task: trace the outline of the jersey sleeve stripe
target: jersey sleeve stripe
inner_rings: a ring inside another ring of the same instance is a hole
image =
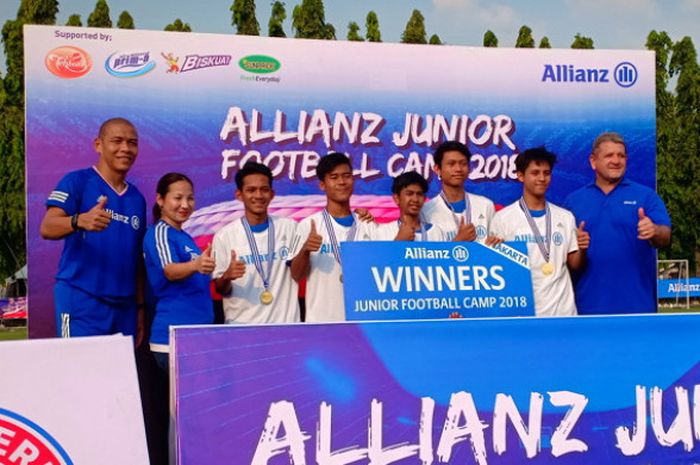
[[[163,268],[168,264],[172,263],[172,259],[168,245],[168,226],[164,223],[159,223],[156,227],[156,232],[155,236],[156,242],[156,247],[160,261],[160,263]]]
[[[48,200],[53,200],[61,202],[65,202],[68,198],[69,194],[65,192],[55,190],[51,192],[48,198]]]

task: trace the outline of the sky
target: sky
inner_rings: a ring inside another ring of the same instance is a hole
[[[428,37],[435,33],[448,45],[481,46],[486,30],[492,30],[498,38],[500,47],[513,47],[520,26],[527,25],[532,29],[536,44],[544,36],[548,37],[553,48],[569,48],[576,33],[593,38],[595,48],[616,49],[642,49],[651,30],[665,30],[674,41],[690,35],[696,47],[700,47],[700,0],[425,0],[325,0],[326,21],[334,25],[338,39],[346,38],[348,22],[355,21],[360,25],[363,35],[366,15],[371,9],[377,13],[383,42],[398,42],[413,9],[418,9],[424,14]],[[231,24],[230,0],[107,0],[114,25],[121,11],[126,10],[132,15],[138,29],[161,30],[177,17],[190,24],[194,32],[233,33],[235,29]],[[84,25],[97,0],[60,0],[57,24],[62,25],[72,13],[80,14]],[[21,0],[0,0],[0,24],[15,17]],[[263,35],[267,35],[267,27],[272,1],[257,1],[257,16]],[[288,17],[284,28],[288,36],[293,36],[291,28],[291,10],[302,0],[286,0]],[[4,54],[0,62],[0,70],[4,71]]]

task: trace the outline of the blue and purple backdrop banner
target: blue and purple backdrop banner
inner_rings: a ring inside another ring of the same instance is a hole
[[[390,195],[391,178],[405,170],[419,171],[431,180],[430,196],[437,192],[438,182],[431,170],[433,148],[444,139],[465,141],[474,153],[468,189],[505,205],[517,199],[522,189],[515,179],[513,159],[522,149],[543,144],[559,155],[550,192],[552,201],[560,204],[568,193],[593,179],[587,159],[594,136],[605,130],[619,130],[628,141],[630,178],[649,186],[655,185],[655,74],[653,53],[645,51],[505,49],[304,40],[241,36],[45,26],[25,26],[26,111],[26,154],[30,328],[31,337],[53,335],[52,287],[61,243],[41,240],[38,231],[47,196],[65,172],[92,165],[97,160],[91,144],[102,121],[118,115],[132,120],[140,132],[140,155],[129,177],[152,202],[158,177],[171,170],[186,173],[194,180],[198,209],[186,228],[193,236],[206,238],[241,213],[241,204],[233,199],[233,173],[248,159],[262,160],[273,170],[277,195],[271,211],[299,219],[324,207],[314,170],[319,156],[331,151],[345,152],[352,158],[356,176],[354,206],[365,206],[382,222],[398,216]]]
[[[435,320],[418,322],[376,322],[311,325],[174,328],[173,366],[179,465],[226,463],[239,465],[418,464],[490,465],[541,464],[563,465],[616,464],[692,465],[700,462],[700,353],[696,347],[700,326],[699,315],[650,315],[646,316]]]
[[[481,317],[534,316],[534,303],[526,244],[522,242],[509,242],[490,247],[474,242],[453,243],[449,242],[361,242],[341,242],[345,312],[347,321]]]

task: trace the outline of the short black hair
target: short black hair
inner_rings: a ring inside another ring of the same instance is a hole
[[[549,164],[551,170],[553,168],[556,162],[556,156],[554,153],[547,151],[544,146],[537,147],[528,149],[518,154],[515,161],[516,171],[524,173],[527,168],[532,161],[543,161]]]
[[[238,170],[235,176],[235,182],[238,190],[243,190],[243,182],[245,177],[252,174],[260,174],[264,175],[268,178],[270,187],[272,187],[273,178],[271,170],[266,165],[253,161],[248,161],[243,167]]]
[[[392,194],[399,195],[402,190],[411,185],[415,184],[419,185],[424,195],[428,190],[428,182],[423,176],[418,173],[414,171],[405,172],[398,176],[393,179],[392,186]]]
[[[345,164],[349,166],[352,171],[352,165],[348,157],[344,154],[336,152],[332,152],[321,158],[316,168],[317,177],[319,181],[323,181],[326,175],[338,166]]]
[[[438,146],[434,153],[433,157],[435,165],[440,167],[444,154],[449,151],[456,151],[464,155],[469,163],[471,157],[471,153],[466,145],[458,141],[447,141]]]
[[[136,127],[132,122],[125,118],[121,117],[115,117],[105,120],[100,126],[98,132],[98,138],[101,139],[103,138],[108,127],[114,124],[121,124],[129,126],[136,131]]]

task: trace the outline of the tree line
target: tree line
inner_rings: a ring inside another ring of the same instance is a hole
[[[674,41],[666,32],[652,30],[647,37],[646,48],[656,53],[657,169],[658,192],[666,203],[673,222],[673,238],[671,247],[661,252],[661,258],[689,259],[692,272],[700,259],[700,107],[700,68],[695,47],[690,36]],[[55,25],[59,7],[59,0],[21,0],[16,19],[5,22],[2,28],[2,39],[8,69],[0,78],[0,277],[8,275],[26,262],[26,234],[24,168],[24,74],[22,26],[26,24]],[[337,40],[335,27],[326,21],[323,0],[303,0],[292,9],[291,20],[293,37],[329,40]],[[260,35],[261,28],[256,16],[255,0],[234,0],[230,8],[232,26],[239,35]],[[442,45],[442,41],[437,34],[428,35],[423,14],[414,8],[407,22],[400,41],[404,43]],[[382,42],[378,16],[373,10],[366,14],[363,36],[359,23],[352,21],[348,22],[346,39],[350,41]],[[267,30],[269,37],[288,37],[283,27],[287,17],[286,3],[277,0],[272,3]],[[113,28],[107,0],[97,0],[94,10],[88,16],[87,27]],[[518,31],[515,48],[535,48],[536,41],[531,28],[524,24]],[[576,49],[594,49],[594,39],[577,33],[569,47]],[[123,10],[118,16],[116,28],[135,29],[137,24],[129,12]],[[163,28],[167,31],[192,32],[191,25],[177,18]],[[499,39],[488,29],[483,36],[482,47],[499,47]],[[80,14],[70,14],[65,26],[83,26]],[[551,48],[550,40],[545,35],[539,39],[538,48]]]

